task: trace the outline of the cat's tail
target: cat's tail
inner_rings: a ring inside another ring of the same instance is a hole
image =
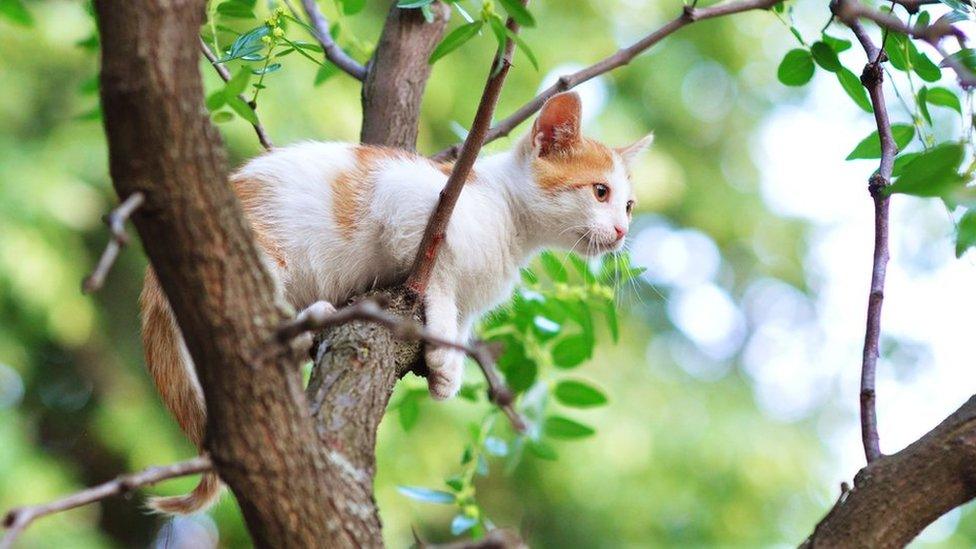
[[[192,362],[170,307],[153,271],[148,267],[140,300],[140,307],[142,319],[142,336],[146,362],[150,373],[165,404],[179,424],[182,430],[199,450],[202,446],[206,420],[206,410],[202,392],[197,379]],[[198,485],[191,493],[182,496],[151,498],[147,505],[154,511],[167,514],[189,514],[209,508],[219,498],[222,486],[217,474],[205,472]]]

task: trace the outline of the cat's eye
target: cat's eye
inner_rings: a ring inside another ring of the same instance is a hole
[[[600,202],[605,202],[609,200],[610,194],[610,189],[607,185],[600,183],[595,183],[592,187],[595,198]]]
[[[635,201],[633,200],[629,200],[626,204],[626,211],[627,215],[631,215],[632,211]]]

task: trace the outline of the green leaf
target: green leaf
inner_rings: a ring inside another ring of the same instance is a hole
[[[851,48],[852,46],[851,40],[841,39],[823,33],[822,38],[823,42],[827,43],[834,51],[835,53],[839,53]]]
[[[929,89],[926,95],[926,101],[931,104],[944,107],[950,108],[961,114],[962,114],[961,102],[956,94],[947,88],[941,87],[934,87]]]
[[[246,3],[233,0],[229,0],[222,3],[217,6],[217,13],[225,17],[232,18],[252,19],[256,17],[253,11],[253,6],[250,6]]]
[[[435,0],[400,0],[396,6],[403,9],[411,9],[420,8],[424,6],[429,6]]]
[[[914,46],[910,52],[913,69],[919,77],[928,82],[936,82],[940,80],[942,75],[941,70],[926,54],[919,52]]]
[[[863,159],[874,159],[881,158],[881,147],[879,133],[876,129],[857,145],[846,158],[846,160]],[[915,133],[914,126],[907,124],[893,124],[891,127],[893,137],[897,147],[901,150],[909,144],[914,137]]]
[[[257,75],[267,74],[275,72],[281,69],[282,67],[281,63],[270,63],[265,67],[257,68],[251,70],[251,73]]]
[[[339,2],[342,6],[342,10],[344,15],[354,15],[362,11],[366,4],[366,0],[341,0]]]
[[[261,39],[269,34],[270,30],[267,25],[263,24],[254,28],[239,36],[232,44],[225,55],[218,60],[218,63],[224,63],[231,60],[238,59],[245,59],[254,60],[261,57],[258,54],[265,48],[265,44]]]
[[[949,66],[951,61],[954,61],[963,65],[970,70],[976,70],[976,49],[968,48],[964,48],[950,55],[944,60],[941,63],[942,66]]]
[[[238,71],[224,86],[224,93],[227,98],[239,95],[244,92],[251,77],[251,71],[244,67],[241,67]]]
[[[206,106],[210,112],[215,111],[220,108],[226,104],[225,94],[223,89],[215,91],[206,98]]]
[[[888,32],[885,44],[884,49],[888,56],[891,66],[898,70],[905,71],[909,70],[909,59],[911,46],[910,41],[904,34],[893,31]]]
[[[397,486],[397,490],[402,494],[416,500],[428,503],[443,504],[453,504],[455,501],[455,496],[449,492],[420,487]]]
[[[524,27],[534,27],[536,23],[534,18],[526,7],[518,0],[499,0],[507,13],[520,25]]]
[[[926,86],[922,86],[917,95],[917,105],[920,112],[923,117],[930,126],[932,125],[932,120],[931,115],[928,109],[927,98],[928,89]]]
[[[530,440],[526,448],[536,457],[544,460],[553,461],[557,460],[558,456],[554,448],[550,445],[542,441]]]
[[[458,536],[471,529],[478,524],[478,519],[464,514],[458,514],[453,519],[451,523],[451,532],[453,536]]]
[[[239,116],[253,125],[257,125],[259,122],[256,114],[250,105],[236,95],[235,96],[226,96],[227,105]]]
[[[314,86],[318,86],[325,82],[340,72],[340,69],[335,65],[331,63],[325,63],[319,67],[314,80]]]
[[[609,401],[604,393],[588,384],[581,381],[567,380],[558,383],[554,392],[556,398],[563,404],[567,406],[581,408],[587,408],[605,405]]]
[[[840,70],[842,66],[835,51],[831,46],[824,42],[818,41],[811,46],[811,54],[816,63],[826,70],[832,72],[836,72]]]
[[[578,439],[591,436],[595,433],[595,429],[570,419],[560,416],[550,416],[545,419],[543,430],[545,434],[551,438],[564,439]]]
[[[956,245],[955,251],[957,258],[962,256],[969,248],[976,246],[976,210],[970,210],[963,215],[957,226]]]
[[[26,27],[32,26],[34,22],[33,16],[26,8],[21,0],[0,0],[0,15],[15,24]]]
[[[563,368],[572,368],[578,366],[591,357],[594,343],[591,337],[583,334],[579,334],[562,338],[552,349],[552,357],[556,367]]]
[[[903,171],[905,166],[915,158],[921,154],[920,152],[915,152],[898,155],[895,159],[892,172],[892,177],[899,177]]]
[[[902,171],[901,175],[887,190],[891,193],[899,193],[925,197],[935,197],[945,195],[954,187],[963,182],[958,172],[959,167],[964,157],[964,151],[963,146],[957,143],[943,143],[919,155],[906,164]]]
[[[807,83],[812,78],[815,68],[814,62],[811,53],[807,50],[798,48],[789,51],[784,57],[777,70],[777,76],[780,82],[789,86],[801,86]]]
[[[546,274],[553,280],[557,282],[568,282],[568,273],[562,261],[552,252],[547,250],[540,254],[540,261]]]
[[[872,106],[865,90],[859,78],[847,68],[843,68],[836,73],[839,81],[845,91],[857,105],[867,112],[873,112]]]
[[[234,119],[234,114],[228,111],[220,111],[212,115],[212,119],[214,123],[220,124],[228,122]]]
[[[446,36],[430,55],[429,62],[431,64],[452,52],[478,34],[483,24],[482,20],[463,25],[457,28]]]
[[[515,43],[517,47],[526,57],[535,70],[538,71],[539,67],[538,61],[535,55],[526,42],[517,34],[506,27],[505,29],[506,33]]]

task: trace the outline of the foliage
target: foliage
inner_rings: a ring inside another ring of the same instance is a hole
[[[452,521],[451,532],[456,535],[469,531],[474,538],[480,537],[493,526],[476,499],[475,475],[489,475],[489,457],[504,458],[506,470],[514,469],[526,453],[543,460],[555,460],[558,456],[552,442],[587,438],[597,433],[595,429],[577,420],[550,411],[553,400],[565,408],[585,409],[608,404],[606,393],[586,380],[565,376],[564,371],[576,368],[592,357],[600,323],[604,323],[614,342],[620,337],[613,289],[634,280],[644,269],[632,267],[626,254],[607,256],[597,269],[574,253],[561,257],[545,251],[540,257],[538,269],[523,269],[523,285],[508,304],[491,314],[478,331],[483,339],[503,346],[504,352],[497,361],[509,387],[517,394],[517,408],[531,423],[524,436],[496,426],[499,413],[490,403],[481,423],[470,425],[471,439],[464,449],[461,460],[462,472],[445,480],[452,493],[423,488],[400,488],[403,494],[420,501],[455,505],[459,511]],[[401,427],[408,431],[417,424],[419,405],[425,394],[422,390],[410,390],[390,408],[398,410]],[[477,403],[484,383],[465,385],[460,396]]]
[[[890,67],[904,75],[912,93],[906,97],[898,95],[913,124],[893,124],[891,128],[898,154],[893,174],[896,178],[886,192],[942,199],[950,209],[958,209],[957,218],[969,222],[975,203],[971,187],[976,164],[963,168],[965,159],[974,155],[973,145],[966,131],[954,139],[936,143],[932,141],[935,128],[929,105],[952,109],[962,117],[964,125],[973,121],[973,112],[963,112],[961,96],[971,96],[971,90],[957,89],[928,85],[942,80],[944,64],[936,65],[916,44],[918,40],[896,31],[886,29],[883,33],[882,45]],[[820,40],[810,46],[791,50],[782,58],[777,75],[782,84],[801,87],[810,81],[814,72],[814,62],[823,69],[835,73],[843,89],[858,106],[868,112],[873,111],[866,93],[855,73],[841,65],[838,54],[852,46],[849,41],[837,39],[827,34],[827,23]],[[846,160],[881,158],[881,146],[878,131],[874,131],[860,142],[848,156]],[[967,3],[943,0],[953,10],[939,18],[939,24],[976,20],[973,7]],[[903,21],[907,26],[923,29],[932,22],[931,11],[923,9],[916,14],[907,14]],[[967,227],[961,223],[957,226],[956,247],[958,256],[974,245]],[[970,69],[976,68],[968,49],[963,49],[949,57],[961,61]],[[799,30],[781,17],[801,46],[806,44]],[[921,151],[905,152],[916,141],[922,147]],[[887,10],[889,15],[897,16],[893,3]],[[792,21],[792,5],[784,10]]]

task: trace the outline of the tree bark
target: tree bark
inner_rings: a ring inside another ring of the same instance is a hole
[[[880,458],[868,465],[855,476],[853,489],[845,494],[818,525],[812,535],[802,546],[811,548],[854,547],[888,548],[905,546],[927,526],[944,514],[976,497],[976,397],[973,397],[930,432],[898,453]]]
[[[343,522],[353,513],[331,497],[344,476],[334,449],[326,452],[319,442],[302,388],[298,347],[274,346],[274,330],[290,313],[276,297],[272,279],[264,269],[238,202],[227,183],[225,160],[218,131],[210,124],[202,99],[202,88],[198,65],[197,35],[204,14],[205,0],[97,0],[96,5],[102,42],[102,101],[113,182],[121,199],[141,191],[147,200],[133,220],[178,321],[195,364],[208,406],[208,433],[205,444],[218,471],[236,495],[256,546],[315,547],[380,546],[379,529],[360,530]]]
[[[383,145],[413,150],[416,146],[421,103],[431,68],[428,60],[431,52],[443,36],[448,23],[450,8],[439,1],[430,6],[436,17],[433,22],[427,23],[419,9],[401,9],[393,2],[373,58],[368,65],[362,91],[363,122],[361,132],[362,143]]]

